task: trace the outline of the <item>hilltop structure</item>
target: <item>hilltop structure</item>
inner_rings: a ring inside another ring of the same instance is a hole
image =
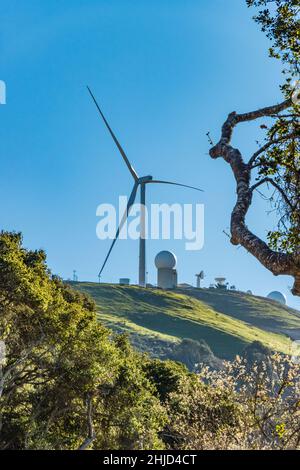
[[[152,288],[157,287],[164,290],[180,288],[180,289],[199,290],[213,290],[222,291],[229,294],[236,291],[239,294],[246,294],[250,296],[254,295],[251,289],[244,292],[240,290],[234,285],[229,284],[224,276],[219,276],[215,278],[215,283],[211,283],[207,288],[201,286],[201,281],[204,279],[205,275],[203,270],[196,274],[195,273],[196,281],[196,286],[184,282],[179,284],[178,283],[178,275],[176,267],[177,263],[177,258],[175,254],[170,251],[164,250],[158,253],[155,258],[155,265],[157,269],[157,281],[156,285],[148,283],[143,287]],[[267,299],[275,301],[283,305],[287,305],[287,298],[282,292],[276,291],[271,291],[266,297]],[[128,286],[131,284],[130,279],[126,277],[127,278],[119,278],[119,285],[124,286]],[[76,271],[74,271],[74,280],[75,280]]]
[[[285,295],[282,293],[278,291],[273,291],[269,293],[267,297],[268,298],[275,301],[281,303],[279,304],[285,305],[287,304],[287,300]]]
[[[155,263],[157,270],[157,286],[163,289],[172,289],[177,287],[177,272],[176,267],[177,261],[176,257],[172,252],[168,251],[162,251],[157,254],[155,259]]]
[[[219,289],[227,290],[227,285],[225,284],[226,278],[224,277],[216,277],[215,279],[216,283],[215,287]]]
[[[202,270],[201,272],[195,275],[196,277],[196,287],[200,289],[201,287],[201,280],[205,279],[204,278],[204,271]]]

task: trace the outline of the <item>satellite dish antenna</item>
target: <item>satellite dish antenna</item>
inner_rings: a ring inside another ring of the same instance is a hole
[[[216,283],[216,287],[222,289],[226,289],[226,283],[225,285],[226,278],[224,277],[216,277],[215,279]]]
[[[200,273],[195,275],[197,280],[196,282],[197,282],[196,286],[197,288],[201,288],[201,280],[203,280],[205,276],[204,273],[203,269],[201,272],[200,270]]]
[[[99,272],[99,277],[101,276],[112,250],[127,219],[131,208],[135,201],[138,189],[140,188],[140,201],[141,205],[140,218],[140,228],[139,251],[139,286],[145,286],[146,280],[146,235],[145,237],[146,229],[146,218],[144,209],[146,202],[146,184],[165,184],[179,186],[199,191],[203,191],[201,189],[191,186],[170,181],[160,180],[156,180],[150,175],[139,177],[139,176],[131,164],[126,154],[101,110],[92,92],[89,87],[87,87],[88,91],[92,98],[103,121],[118,149],[134,181],[133,188],[128,201],[127,207],[116,232],[115,237]]]

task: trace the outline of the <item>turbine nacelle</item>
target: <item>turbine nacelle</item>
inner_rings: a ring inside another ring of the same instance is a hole
[[[147,175],[149,176],[146,176],[138,178],[138,179],[137,183],[140,184],[144,184],[149,182],[153,180],[153,177],[151,175]]]

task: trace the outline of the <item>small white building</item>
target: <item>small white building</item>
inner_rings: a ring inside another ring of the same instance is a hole
[[[157,286],[163,289],[172,289],[177,287],[177,272],[176,267],[177,261],[176,257],[172,252],[166,251],[161,251],[156,255],[155,259],[155,263],[157,270]]]

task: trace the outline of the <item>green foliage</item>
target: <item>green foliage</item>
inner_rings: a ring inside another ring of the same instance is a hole
[[[126,339],[125,349],[123,339],[122,342],[122,362],[118,370],[113,386],[107,386],[104,392],[105,398],[101,397],[97,404],[97,411],[95,416],[96,422],[95,428],[97,437],[95,444],[95,448],[106,449],[138,449],[161,448],[164,446],[158,436],[158,432],[163,426],[166,421],[166,415],[156,395],[154,386],[149,381],[141,366],[141,356],[134,352]],[[120,338],[116,338],[116,343],[120,344]]]
[[[213,372],[199,365],[199,374],[190,373],[182,364],[170,361],[151,360],[148,356],[135,352],[125,334],[115,336],[97,320],[94,302],[85,294],[75,291],[48,271],[44,252],[23,249],[21,235],[2,232],[0,238],[0,339],[6,343],[6,358],[0,358],[0,449],[180,449],[235,448],[298,448],[300,440],[299,429],[299,365],[290,363],[279,355],[262,367],[253,363],[249,364],[237,359],[235,363],[226,363],[221,371]],[[200,347],[209,353],[206,344],[187,340],[182,347],[195,361]],[[253,351],[248,350],[251,361],[264,356],[265,348],[257,342]]]
[[[272,41],[272,46],[270,49],[270,55],[275,58],[282,60],[282,62],[288,65],[288,73],[292,72],[295,75],[299,75],[300,45],[300,25],[299,10],[300,4],[299,0],[246,0],[248,7],[252,6],[262,8],[255,17],[255,21],[261,25],[262,31],[266,33],[268,38]]]
[[[178,362],[173,362],[169,360],[162,361],[156,359],[152,360],[147,360],[144,364],[143,368],[149,381],[155,386],[155,389],[159,398],[163,402],[165,402],[171,393],[178,391],[181,380],[189,375],[187,368],[182,364]]]
[[[290,106],[286,112],[273,116],[273,121],[267,131],[266,139],[267,147],[255,162],[255,166],[258,170],[257,181],[262,181],[267,177],[274,181],[277,197],[271,196],[271,203],[278,213],[278,227],[268,233],[268,238],[271,248],[296,255],[300,245],[300,130],[299,122],[300,114],[300,82],[292,83],[295,77],[299,80],[300,72],[300,0],[247,0],[248,6],[260,8],[259,12],[254,18],[271,41],[270,56],[281,60],[284,65],[283,73],[286,78],[281,88],[286,98],[290,99],[293,94],[295,99],[291,100]]]
[[[278,117],[267,133],[267,141],[275,141],[258,161],[259,169],[259,179],[266,176],[271,178],[282,191],[272,201],[280,216],[277,230],[272,231],[268,233],[268,238],[272,248],[281,250],[288,253],[292,253],[296,251],[300,245],[300,136],[299,113],[299,106],[293,106],[294,110],[290,116],[282,117]]]
[[[112,341],[112,334],[97,321],[94,302],[84,294],[73,290],[56,277],[52,277],[46,265],[44,252],[23,249],[21,234],[4,233],[0,234],[0,339],[6,343],[6,360],[0,371],[0,448],[27,449],[33,448],[54,449],[76,449],[84,442],[89,432],[89,411],[92,419],[95,435],[91,445],[101,448],[136,448],[162,446],[157,433],[165,419],[165,414],[151,384],[142,369],[140,357],[135,354],[126,338],[119,337]]]

